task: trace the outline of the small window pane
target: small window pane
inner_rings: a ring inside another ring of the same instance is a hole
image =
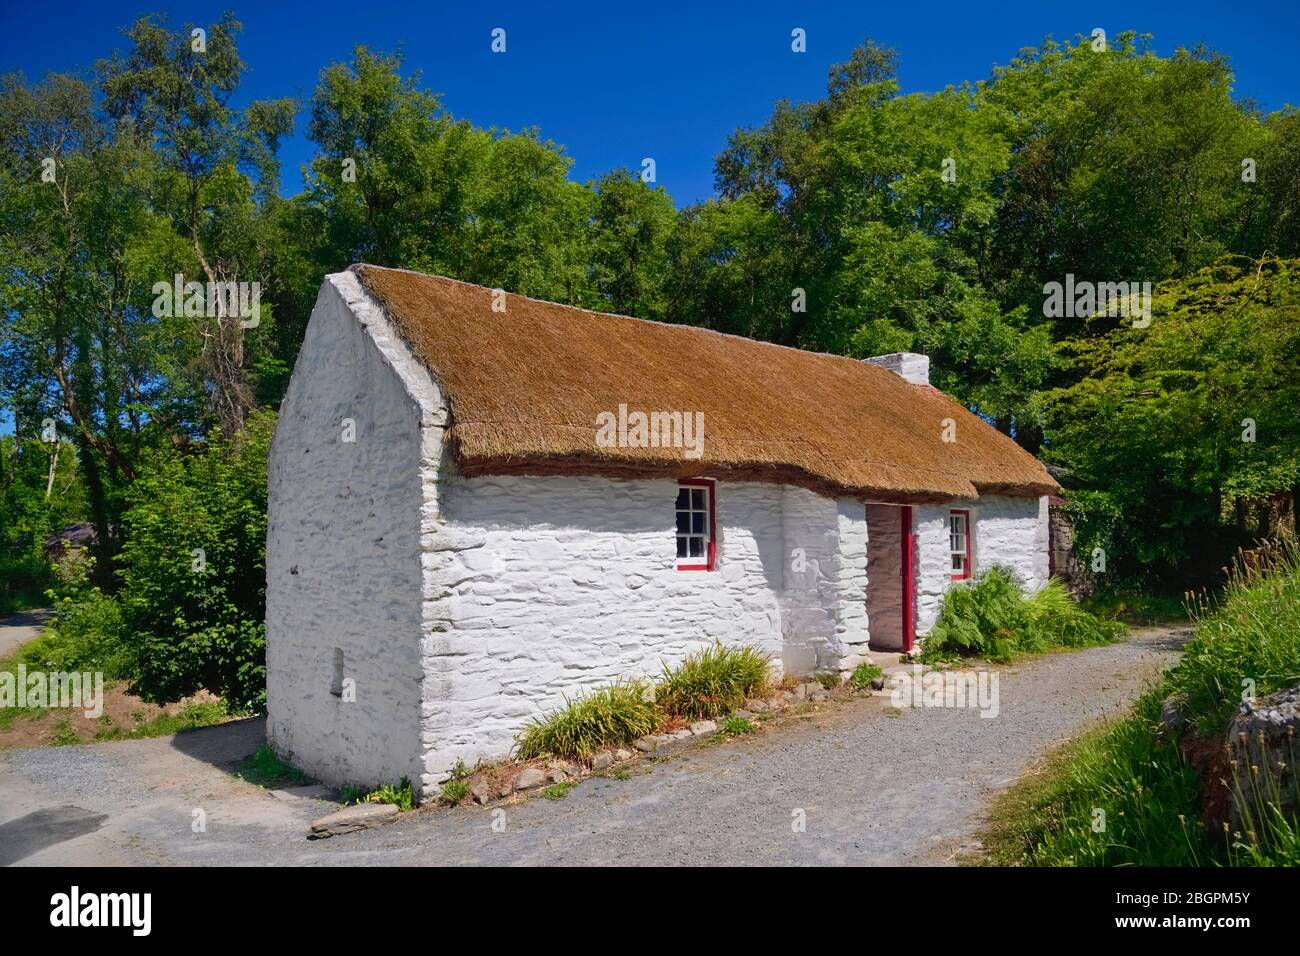
[[[703,509],[705,506],[705,501],[704,490],[700,488],[693,488],[691,491],[691,496],[692,508],[697,509]]]
[[[691,532],[690,521],[691,516],[689,512],[679,511],[676,516],[676,530],[680,535]]]
[[[679,489],[679,493],[677,497],[676,504],[676,509],[684,509],[689,507],[689,498],[688,489],[684,487]]]
[[[676,539],[677,551],[677,557],[682,558],[687,556],[687,538],[683,537],[679,537]]]
[[[704,543],[703,538],[697,537],[689,537],[689,557],[703,557],[704,553]]]
[[[706,530],[705,524],[706,516],[704,512],[695,512],[691,514],[692,532],[698,534],[704,534]]]

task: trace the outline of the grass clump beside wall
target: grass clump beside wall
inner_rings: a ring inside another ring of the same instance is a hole
[[[526,760],[549,754],[558,757],[586,760],[601,746],[631,742],[654,731],[659,725],[661,717],[647,685],[640,682],[618,682],[572,700],[566,699],[565,706],[529,725],[519,736],[518,756]]]
[[[718,644],[690,656],[676,670],[665,667],[663,681],[655,687],[643,682],[618,682],[571,700],[566,697],[564,706],[532,722],[518,737],[517,756],[527,761],[545,755],[587,761],[597,749],[629,743],[654,732],[670,717],[697,719],[718,717],[740,707],[747,698],[762,693],[771,682],[770,659],[754,647],[727,647]]]
[[[986,838],[991,862],[1002,864],[1187,866],[1192,865],[1300,865],[1300,819],[1264,805],[1259,794],[1277,796],[1277,779],[1261,781],[1258,793],[1246,795],[1234,788],[1234,800],[1250,832],[1211,832],[1202,819],[1203,783],[1186,760],[1178,740],[1159,734],[1162,702],[1172,694],[1184,695],[1188,724],[1208,741],[1225,740],[1230,720],[1242,697],[1242,679],[1254,680],[1256,695],[1264,696],[1300,683],[1300,563],[1294,543],[1272,547],[1268,573],[1237,571],[1217,609],[1197,619],[1197,632],[1178,665],[1138,701],[1129,717],[1092,732],[1055,754],[1044,771],[1011,790],[999,803]],[[1098,810],[1104,825],[1095,829]]]
[[[998,661],[1007,661],[1019,654],[1040,652],[1057,647],[1077,647],[1108,643],[1124,631],[1124,626],[1118,622],[1099,619],[1078,606],[1055,578],[1033,595],[1026,597],[1014,573],[1003,566],[995,566],[980,574],[972,583],[951,588],[944,597],[939,617],[925,642],[923,660],[939,660],[965,656],[977,656]]]
[[[740,707],[747,698],[758,695],[768,687],[771,679],[770,659],[756,648],[750,647],[730,648],[717,644],[687,657],[677,670],[665,669],[664,680],[658,685],[656,698],[666,713],[692,719],[715,718]]]

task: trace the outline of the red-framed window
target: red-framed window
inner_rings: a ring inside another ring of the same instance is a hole
[[[713,570],[716,563],[716,545],[717,541],[715,501],[716,483],[709,479],[680,479],[676,507],[676,549],[678,570]]]
[[[971,519],[969,510],[952,510],[949,516],[949,530],[951,570],[951,577],[953,581],[970,579],[972,570],[971,563]]]

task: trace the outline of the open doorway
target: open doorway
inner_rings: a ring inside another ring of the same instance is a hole
[[[867,577],[868,581],[866,598],[871,650],[908,651],[912,649],[915,626],[915,537],[913,527],[913,509],[909,506],[869,504],[865,506],[868,529]]]

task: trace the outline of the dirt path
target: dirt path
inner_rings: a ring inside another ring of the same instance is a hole
[[[261,721],[248,721],[155,740],[11,751],[0,756],[0,863],[447,864],[931,864],[948,862],[978,826],[989,795],[1016,780],[1033,758],[1096,720],[1125,708],[1149,677],[1175,662],[1184,635],[1153,628],[1109,647],[1039,657],[1000,671],[1000,713],[996,719],[981,718],[976,710],[926,709],[892,710],[885,695],[838,705],[738,741],[693,748],[642,768],[628,779],[589,779],[560,801],[536,799],[505,807],[505,831],[494,831],[492,809],[435,810],[408,815],[397,824],[323,841],[305,841],[306,824],[329,807],[312,792],[270,794],[229,776],[228,769],[260,743]],[[206,830],[194,832],[195,811],[202,811]]]
[[[54,616],[52,608],[40,608],[14,613],[0,619],[0,660],[11,657],[19,648],[39,636]]]

